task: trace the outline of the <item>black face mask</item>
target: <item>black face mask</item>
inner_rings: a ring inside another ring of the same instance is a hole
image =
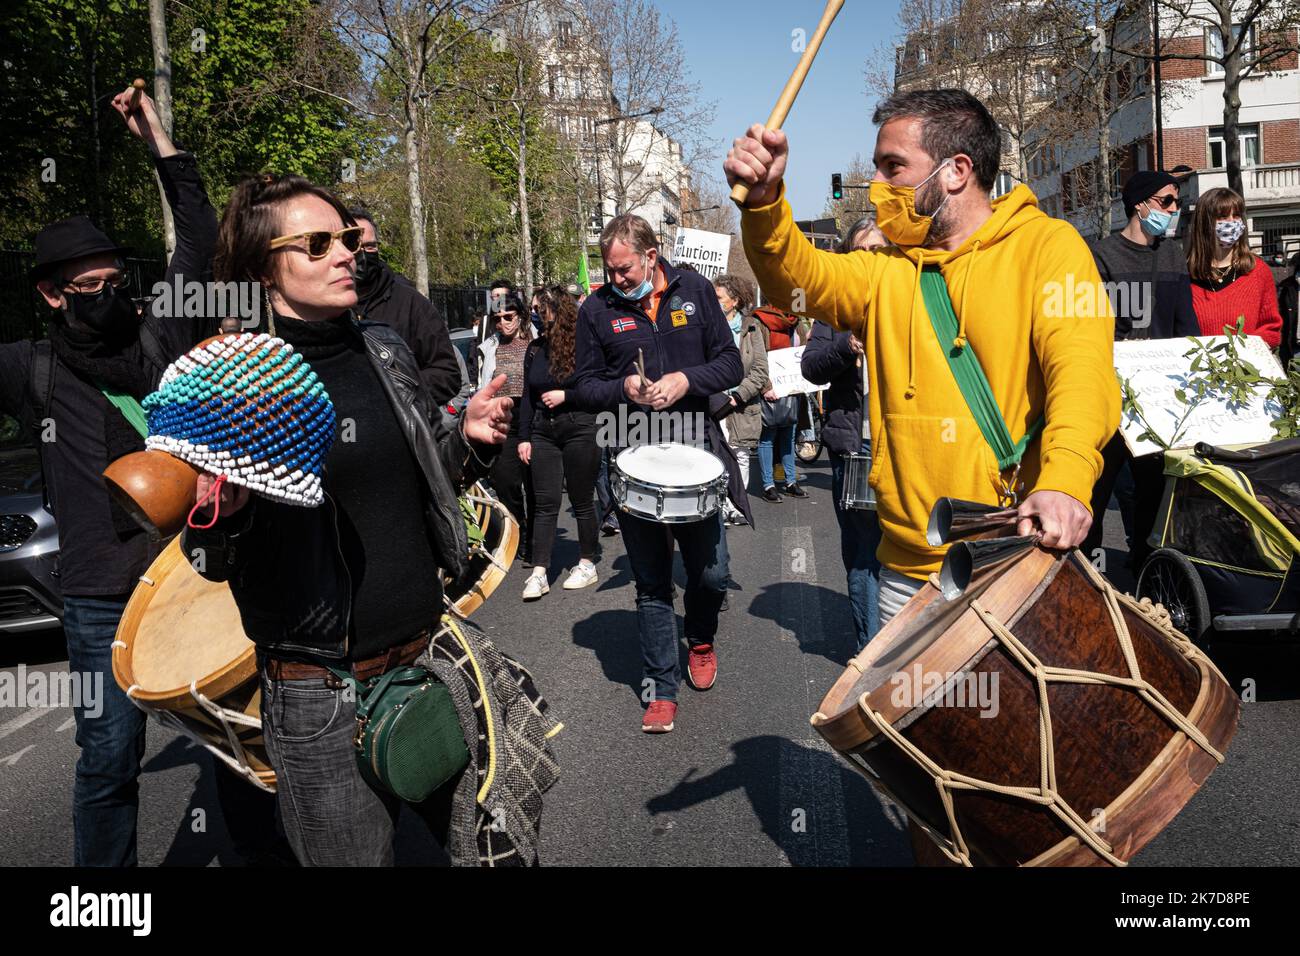
[[[140,320],[135,303],[128,295],[119,292],[106,282],[100,292],[91,294],[65,292],[65,311],[72,318],[107,339],[119,337],[133,330]]]
[[[377,278],[380,272],[382,261],[378,253],[360,250],[354,254],[355,263],[354,282],[359,285],[368,285]]]

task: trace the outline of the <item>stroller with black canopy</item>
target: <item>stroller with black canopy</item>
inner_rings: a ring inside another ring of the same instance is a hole
[[[1199,442],[1193,449],[1164,452],[1166,482],[1160,509],[1149,543],[1155,548],[1138,573],[1137,594],[1165,605],[1174,625],[1199,645],[1208,646],[1210,639],[1244,631],[1288,632],[1294,638],[1300,631],[1300,437],[1245,447],[1216,447]]]

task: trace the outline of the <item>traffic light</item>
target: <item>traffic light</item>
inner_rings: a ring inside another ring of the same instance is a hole
[[[834,200],[841,200],[843,196],[842,174],[838,173],[833,173],[831,179],[832,196]]]

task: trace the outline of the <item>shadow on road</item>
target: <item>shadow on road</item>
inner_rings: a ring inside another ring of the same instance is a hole
[[[199,772],[190,799],[182,813],[166,855],[160,864],[164,866],[205,866],[216,860],[223,866],[259,866],[296,865],[292,852],[277,827],[274,796],[241,780],[216,762],[214,757],[185,738],[179,737],[143,765],[142,773],[153,773],[193,764]]]
[[[793,634],[803,652],[822,656],[838,664],[845,664],[854,654],[854,631],[846,594],[817,584],[784,581],[765,585],[752,599],[747,610],[750,615],[769,620]]]
[[[638,631],[637,615],[634,609],[608,610],[597,611],[574,623],[572,634],[575,645],[592,650],[600,663],[606,679],[614,684],[627,686],[631,692],[639,696],[642,673],[642,662]]]
[[[905,866],[913,863],[907,836],[894,808],[886,810],[867,782],[828,750],[780,737],[764,734],[732,744],[733,761],[704,777],[692,779],[693,770],[671,790],[646,802],[651,814],[669,813],[707,802],[735,790],[744,791],[765,834],[795,866]]]

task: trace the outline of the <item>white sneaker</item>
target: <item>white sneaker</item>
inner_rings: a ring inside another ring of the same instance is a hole
[[[534,573],[529,575],[522,593],[522,598],[526,601],[535,600],[549,592],[549,585],[544,570],[539,573]]]
[[[580,563],[572,571],[563,584],[563,589],[580,589],[595,584],[598,580],[598,575],[594,565],[588,565]]]

